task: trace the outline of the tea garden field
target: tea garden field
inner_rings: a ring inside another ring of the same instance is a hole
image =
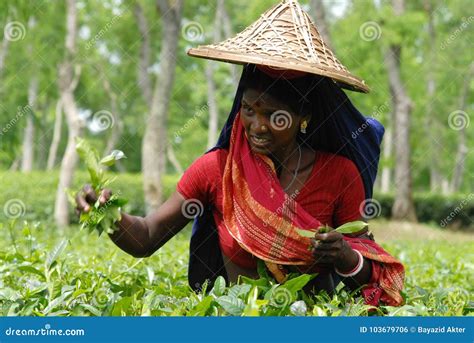
[[[122,315],[141,316],[270,316],[274,315],[307,316],[355,316],[362,315],[417,316],[471,316],[474,312],[474,303],[472,298],[474,267],[473,261],[474,243],[472,236],[465,233],[450,233],[426,226],[377,220],[370,224],[377,240],[404,263],[407,272],[404,293],[406,304],[401,307],[381,307],[375,310],[364,304],[361,298],[352,296],[342,288],[332,297],[322,293],[310,298],[300,290],[307,280],[307,276],[294,277],[281,286],[264,276],[259,280],[242,280],[238,285],[225,285],[224,279],[219,279],[211,290],[205,294],[196,294],[190,290],[187,281],[188,242],[191,228],[186,228],[153,256],[145,259],[136,259],[119,250],[106,235],[100,237],[72,227],[60,234],[41,223],[7,222],[0,224],[0,316],[118,316]]]

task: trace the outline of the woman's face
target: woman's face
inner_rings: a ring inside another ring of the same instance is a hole
[[[300,126],[302,121],[308,118],[297,115],[281,100],[275,98],[269,94],[252,89],[248,89],[244,91],[241,105],[241,121],[244,127],[247,138],[251,147],[254,152],[268,155],[272,154],[279,155],[289,149],[293,149]]]

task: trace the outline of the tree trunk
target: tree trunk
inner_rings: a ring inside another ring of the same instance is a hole
[[[152,99],[152,95],[151,82],[149,74],[151,46],[150,45],[150,32],[147,21],[142,8],[140,4],[137,1],[134,6],[134,13],[140,33],[141,37],[141,43],[139,57],[139,62],[138,66],[137,75],[138,85],[143,94],[144,99],[149,108],[151,108]]]
[[[432,4],[430,0],[425,0],[424,3],[425,10],[428,18],[428,41],[429,49],[427,63],[428,63],[426,72],[427,74],[427,104],[425,114],[425,123],[426,135],[428,139],[429,149],[428,147],[430,166],[430,190],[433,192],[440,190],[441,182],[439,155],[438,151],[439,149],[436,137],[438,136],[434,130],[433,122],[435,117],[434,104],[436,92],[436,84],[434,72],[436,64],[436,55],[437,51],[436,42],[436,36],[434,24]]]
[[[394,111],[394,129],[395,155],[396,159],[395,168],[395,185],[396,191],[394,204],[392,208],[392,217],[395,219],[401,219],[411,221],[416,221],[416,216],[414,204],[412,197],[412,184],[410,160],[411,153],[410,148],[410,130],[411,100],[407,94],[400,75],[401,46],[392,44],[385,53],[385,62],[388,73],[389,82]],[[404,0],[392,0],[395,15],[400,16],[404,11]]]
[[[75,138],[82,135],[83,124],[80,118],[79,118],[74,96],[74,91],[79,75],[79,69],[74,72],[73,63],[76,52],[77,20],[77,13],[75,0],[67,0],[66,12],[67,10],[66,26],[65,57],[63,62],[59,67],[59,77],[58,81],[59,87],[59,91],[68,126],[68,140],[66,150],[62,160],[56,197],[55,210],[54,216],[57,226],[61,228],[67,226],[69,222],[68,200],[65,192],[66,188],[71,186],[74,172],[78,159],[75,147]]]
[[[27,115],[27,123],[24,132],[22,148],[22,159],[21,172],[29,172],[33,169],[34,155],[34,137],[35,133],[34,118],[34,112],[36,108],[36,102],[38,90],[38,79],[35,75],[31,77],[29,86],[28,91],[28,99],[29,109]]]
[[[146,128],[142,145],[142,165],[144,185],[144,190],[147,213],[157,209],[162,202],[162,186],[161,179],[165,171],[167,136],[167,119],[172,88],[174,81],[176,61],[176,53],[180,30],[180,26],[182,7],[182,0],[176,0],[171,4],[166,0],[157,0],[157,5],[161,13],[163,35],[160,56],[160,65],[161,73],[155,83],[151,107],[146,123]]]
[[[53,136],[49,151],[47,163],[47,170],[51,170],[54,168],[58,149],[61,137],[62,119],[62,106],[61,99],[59,99],[56,104],[55,119],[54,127]]]
[[[212,148],[217,142],[218,117],[218,109],[216,97],[216,85],[214,79],[214,61],[207,61],[205,73],[207,82],[208,104],[209,113],[208,128],[208,136],[207,149]]]
[[[98,70],[101,76],[104,89],[108,96],[110,101],[110,105],[112,113],[114,125],[108,138],[105,150],[104,155],[109,154],[112,150],[116,149],[117,143],[118,143],[123,132],[123,123],[119,114],[119,107],[117,101],[117,96],[114,91],[113,91],[107,76],[105,72],[101,66],[97,66]]]
[[[326,12],[322,0],[311,0],[310,5],[313,19],[323,39],[325,44],[334,52],[333,48],[331,41],[330,33],[326,16]]]
[[[207,61],[205,73],[207,82],[208,106],[209,110],[208,133],[208,138],[207,149],[211,148],[215,145],[217,141],[218,119],[219,118],[218,111],[218,106],[216,96],[216,84],[214,78],[215,61]],[[222,36],[220,29],[224,20],[223,19],[224,4],[222,0],[219,0],[217,6],[215,16],[214,26],[213,41],[215,43],[220,41]]]
[[[9,46],[10,41],[4,34],[4,36],[1,43],[0,52],[0,79],[1,79],[3,71],[5,65],[5,61],[7,54]],[[10,17],[8,16],[6,19],[6,23],[8,23],[10,21]],[[0,94],[1,94],[3,89],[2,89],[0,85]]]
[[[184,171],[179,161],[176,156],[173,147],[172,149],[172,145],[168,145],[167,148],[167,156],[169,160],[175,169],[177,173],[181,175]]]
[[[459,129],[459,138],[456,157],[456,163],[454,167],[453,174],[450,187],[449,187],[451,192],[458,192],[462,184],[463,177],[465,166],[465,160],[469,151],[467,144],[466,129],[468,122],[469,118],[467,113],[465,112],[467,103],[467,99],[469,90],[470,83],[474,73],[474,62],[471,62],[470,67],[468,71],[465,76],[460,98],[459,109],[458,113],[461,125],[457,126]]]
[[[36,167],[41,170],[46,170],[48,154],[49,139],[48,135],[50,128],[48,119],[50,107],[49,102],[45,102],[40,108],[38,105],[38,110],[41,114],[40,118],[37,119],[37,135],[39,136],[35,145],[36,161]]]
[[[224,0],[217,0],[217,9],[220,15],[221,19],[220,25],[223,29],[224,35],[226,39],[233,36],[232,24],[231,19],[226,9],[225,5]],[[234,84],[237,85],[239,81],[238,69],[235,64],[229,63],[229,65],[231,72],[232,79]]]

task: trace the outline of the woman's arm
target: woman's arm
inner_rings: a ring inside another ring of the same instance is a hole
[[[219,179],[219,155],[219,150],[204,155],[197,159],[185,172],[178,183],[176,192],[154,212],[145,217],[133,216],[123,212],[121,220],[116,223],[119,230],[110,235],[114,243],[124,251],[136,257],[146,257],[151,255],[184,227],[192,218],[189,214],[194,213],[194,207],[197,203],[200,208],[211,202],[214,185]],[[88,211],[98,198],[91,186],[87,185],[76,195],[77,212]],[[105,204],[110,197],[111,191],[104,188],[99,197],[100,204]]]
[[[155,211],[144,218],[123,213],[121,221],[116,224],[119,230],[109,235],[113,242],[121,249],[135,257],[147,257],[151,255],[181,230],[191,219],[183,215],[183,209],[185,202],[185,198],[176,191],[172,196]]]
[[[162,246],[185,226],[190,221],[190,217],[185,215],[185,198],[176,191],[172,196],[155,211],[144,218],[123,213],[120,221],[115,223],[119,229],[109,235],[113,242],[121,249],[135,257],[146,257],[151,255]],[[85,185],[82,190],[77,194],[76,199],[77,206],[76,209],[77,214],[90,211],[91,207],[98,199],[101,204],[105,205],[110,198],[112,191],[108,189],[102,190],[100,195],[98,196],[90,185]]]

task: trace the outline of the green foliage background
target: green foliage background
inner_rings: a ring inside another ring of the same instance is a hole
[[[402,77],[413,103],[413,114],[411,120],[412,169],[415,190],[422,191],[429,189],[429,153],[434,150],[439,156],[441,172],[449,181],[454,167],[459,132],[448,128],[448,115],[459,108],[459,100],[464,76],[472,59],[473,18],[466,9],[473,9],[469,0],[440,2],[432,1],[436,37],[435,58],[431,58],[427,27],[427,15],[422,0],[409,1],[405,15],[398,18],[393,15],[389,1],[368,1],[326,2],[332,42],[337,56],[354,74],[364,78],[373,91],[368,95],[348,92],[353,102],[364,114],[374,116],[388,128],[392,126],[390,115],[392,110],[386,70],[383,61],[383,51],[389,44],[401,43],[403,47],[401,63]],[[83,67],[76,97],[81,113],[90,115],[101,110],[110,110],[110,101],[103,88],[98,66],[102,66],[118,98],[121,118],[126,126],[118,148],[129,157],[123,164],[128,172],[141,171],[141,145],[147,108],[137,83],[137,67],[140,45],[140,37],[133,11],[134,1],[93,1],[79,2],[79,31],[77,63]],[[23,1],[2,4],[0,23],[4,24],[8,18],[17,20],[26,26],[25,38],[10,43],[0,86],[0,122],[4,128],[17,114],[18,108],[26,105],[28,84],[32,75],[36,73],[40,80],[38,105],[33,114],[38,128],[35,143],[35,167],[40,169],[45,167],[47,153],[52,136],[56,101],[58,97],[57,84],[57,67],[63,56],[65,26],[65,8],[63,3],[49,0],[40,0],[31,5]],[[206,61],[189,57],[185,54],[188,48],[211,41],[214,33],[214,3],[205,1],[186,1],[184,11],[183,26],[193,21],[203,29],[201,39],[191,41],[184,33],[180,36],[175,84],[170,105],[168,136],[183,167],[187,167],[192,161],[206,150],[208,113],[207,108],[207,87],[204,72]],[[227,0],[226,5],[234,32],[238,32],[258,18],[261,13],[276,2],[268,0],[255,2]],[[223,125],[231,105],[236,88],[232,81],[229,64],[217,63],[215,76],[219,111],[219,128]],[[0,168],[7,169],[21,153],[21,144],[25,122],[24,116],[0,140]],[[159,56],[161,40],[160,16],[152,2],[140,1],[149,24],[152,48],[151,61],[157,61],[150,72],[153,84],[159,73]],[[426,107],[428,101],[434,101],[433,131],[438,143],[433,146],[426,134]],[[471,148],[466,163],[462,192],[467,193],[474,189],[472,174],[474,167]],[[366,22],[375,22],[380,29],[379,39],[369,41],[362,39],[360,31]],[[426,99],[427,69],[433,70],[437,86],[435,99]],[[87,132],[101,151],[110,132],[108,130],[100,133]],[[474,81],[470,81],[466,113],[472,113]],[[66,128],[63,122],[63,135],[59,156],[64,152]],[[381,159],[381,166],[394,166],[394,159]],[[26,24],[32,15],[38,23],[30,29]],[[468,134],[468,148],[473,145],[474,136]],[[311,10],[308,1],[300,1],[307,10]],[[168,165],[169,172],[174,172],[172,166]]]

